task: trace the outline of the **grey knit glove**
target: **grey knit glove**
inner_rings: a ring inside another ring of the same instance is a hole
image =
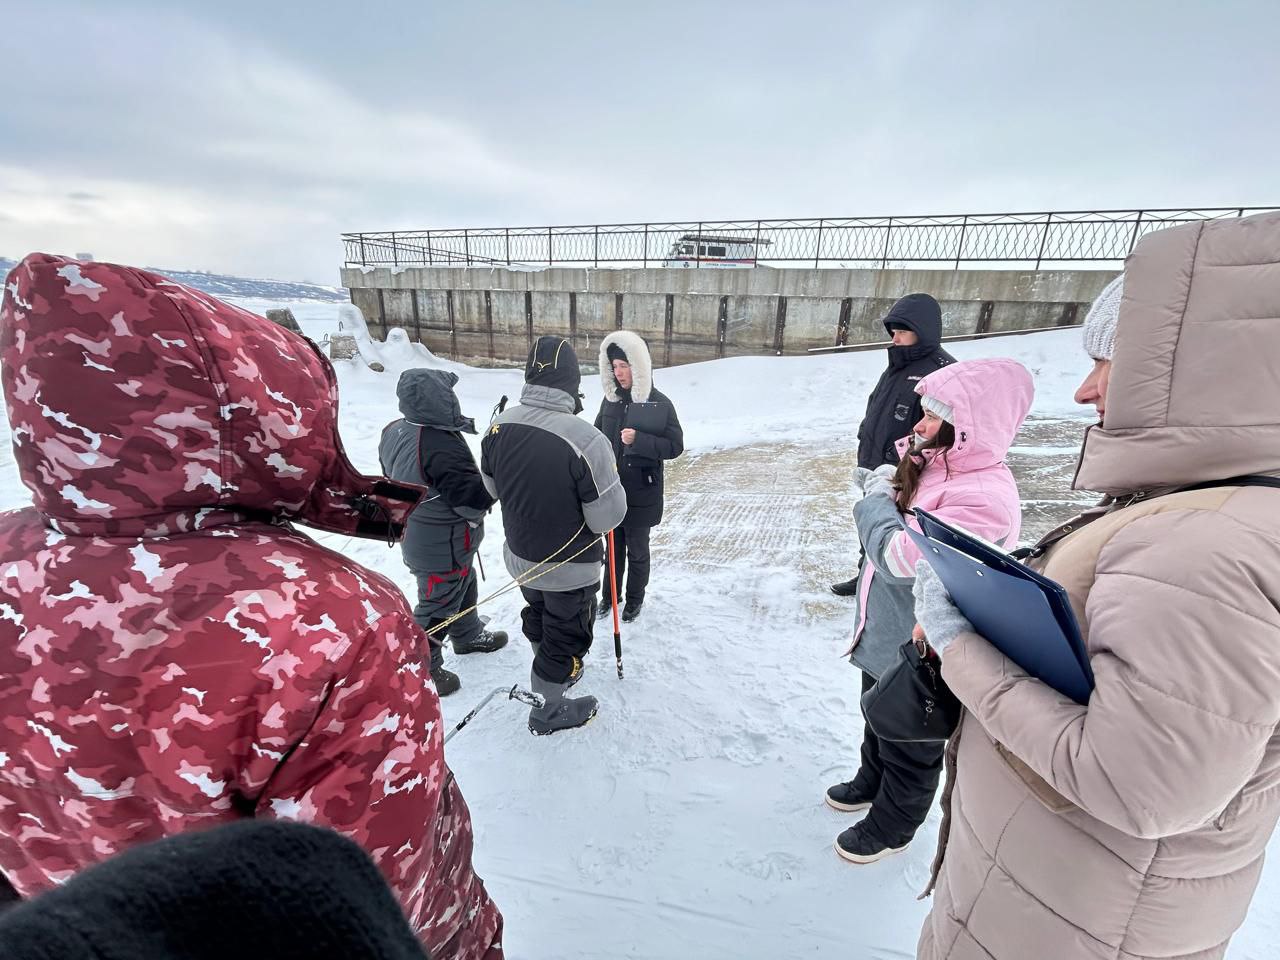
[[[855,487],[861,492],[865,492],[866,483],[873,475],[873,470],[860,466],[855,469],[853,477]]]
[[[864,488],[864,495],[868,497],[883,494],[893,498],[897,495],[892,483],[892,479],[896,474],[896,466],[885,464],[875,469],[865,483]]]
[[[940,655],[947,646],[961,633],[974,631],[973,626],[954,604],[941,580],[928,562],[922,559],[918,561],[915,569],[916,577],[913,586],[916,619],[924,631],[929,646]]]

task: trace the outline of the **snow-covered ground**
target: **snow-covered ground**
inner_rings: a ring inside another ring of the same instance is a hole
[[[885,358],[876,352],[801,358],[737,358],[659,371],[656,380],[678,407],[689,451],[672,469],[666,522],[655,534],[654,574],[643,616],[623,630],[626,680],[615,678],[610,631],[601,629],[580,690],[600,698],[602,712],[585,730],[537,740],[526,732],[524,707],[497,699],[448,745],[448,758],[466,794],[476,826],[476,864],[506,917],[508,955],[523,960],[601,960],[605,958],[911,958],[927,903],[916,901],[933,854],[937,810],[905,854],[865,868],[845,864],[831,850],[835,835],[852,821],[821,804],[824,787],[854,774],[858,747],[857,673],[839,655],[850,608],[826,593],[826,583],[850,575],[854,562],[847,487],[858,419]],[[376,472],[379,431],[396,416],[395,379],[408,366],[434,364],[457,370],[463,410],[483,425],[500,396],[519,397],[521,371],[469,369],[437,358],[395,336],[392,343],[364,345],[387,369],[376,374],[359,361],[339,362],[342,441],[359,468]],[[1037,377],[1036,417],[1066,421],[1055,438],[1084,423],[1070,396],[1086,366],[1075,330],[954,345],[956,357],[1013,356]],[[463,679],[463,690],[444,701],[446,717],[454,723],[490,690],[528,681],[530,648],[518,635],[519,594],[509,593],[484,605],[495,627],[512,632],[512,643],[496,655],[447,658]],[[1280,931],[1280,872],[1272,867],[1230,952],[1232,960],[1271,959]],[[411,588],[397,550],[375,542],[322,535],[323,541]],[[333,303],[292,304],[303,330],[317,340],[338,330],[339,307]],[[508,583],[501,562],[501,519],[495,509],[481,555],[488,575],[481,597]],[[29,502],[12,466],[7,422],[0,427],[0,509]],[[1064,455],[1064,447],[1030,438],[1014,452],[1031,459]],[[600,382],[584,381],[588,416],[599,406]],[[278,303],[238,301],[258,312]]]

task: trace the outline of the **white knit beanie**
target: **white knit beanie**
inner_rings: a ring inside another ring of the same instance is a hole
[[[954,412],[952,406],[936,398],[926,394],[921,396],[921,405],[924,410],[953,425],[954,427]]]
[[[1106,286],[1091,305],[1083,325],[1083,340],[1085,349],[1091,358],[1098,360],[1111,360],[1114,352],[1119,308],[1122,300],[1124,276],[1122,272]]]

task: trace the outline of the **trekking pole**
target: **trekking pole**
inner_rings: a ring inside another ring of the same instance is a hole
[[[444,737],[445,744],[459,731],[464,727],[499,693],[507,692],[509,699],[514,699],[533,707],[540,708],[545,706],[545,700],[541,695],[520,688],[518,684],[510,688],[502,687],[497,687],[478,704]]]
[[[475,555],[479,570],[480,578],[483,582],[487,580],[484,569],[482,558],[478,550]]]
[[[623,669],[619,614],[618,610],[614,531],[610,529],[608,538],[609,573],[614,631],[614,642],[618,679],[623,680]]]

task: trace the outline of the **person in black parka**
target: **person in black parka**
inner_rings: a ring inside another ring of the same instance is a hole
[[[474,458],[462,434],[477,432],[473,420],[463,416],[453,387],[459,379],[455,373],[436,369],[416,368],[402,372],[396,390],[402,417],[384,428],[378,450],[383,474],[395,481],[428,486],[428,492],[411,515],[402,542],[403,559],[418,580],[414,618],[427,632],[435,629],[457,613],[469,611],[431,637],[430,670],[440,696],[447,696],[460,688],[459,676],[443,667],[445,637],[450,640],[457,655],[502,649],[508,640],[506,632],[488,630],[474,609],[478,593],[475,561],[484,533],[483,518],[494,502],[485,487]]]
[[[865,415],[859,428],[857,456],[858,476],[864,479],[869,472],[885,466],[896,468],[899,459],[895,447],[896,441],[912,432],[912,427],[924,417],[920,396],[915,393],[915,387],[924,376],[956,361],[941,347],[942,319],[940,304],[931,296],[923,293],[913,293],[899,299],[882,321],[893,343],[888,349],[889,364],[869,397]],[[853,596],[856,590],[856,577],[831,586],[832,592],[840,596]]]
[[[653,367],[646,341],[631,331],[618,331],[603,339],[600,349],[600,370],[604,396],[594,424],[613,445],[619,474],[627,496],[628,512],[621,526],[614,531],[615,549],[614,567],[618,592],[622,598],[626,572],[623,620],[630,622],[640,614],[650,574],[650,530],[661,522],[664,505],[663,461],[678,458],[684,450],[683,432],[672,401],[653,386]],[[600,616],[607,616],[612,602],[606,558]]]

